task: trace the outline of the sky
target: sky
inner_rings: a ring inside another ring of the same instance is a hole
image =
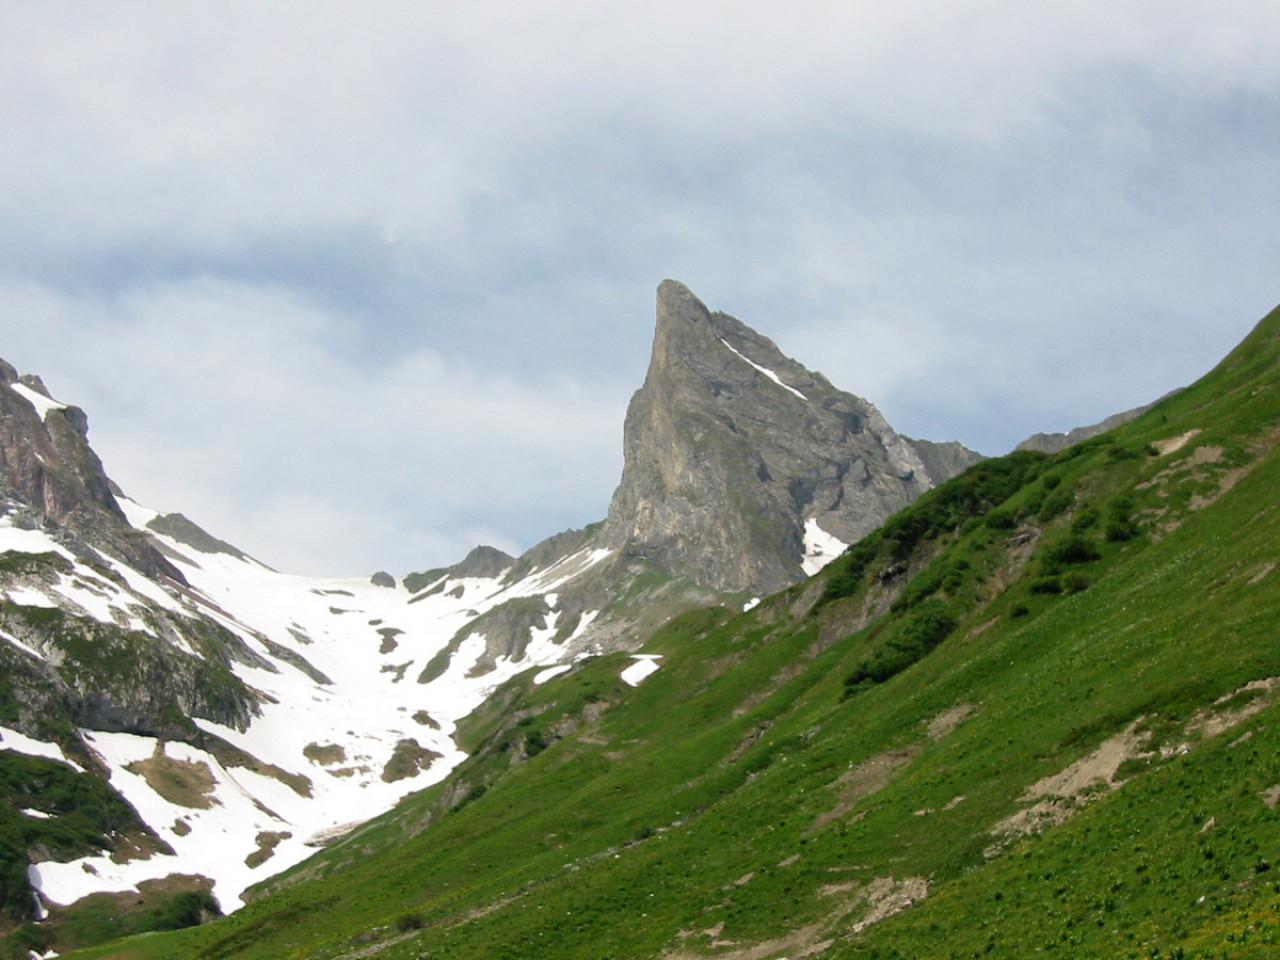
[[[0,0],[0,356],[89,414],[93,446],[120,487],[150,508],[182,513],[279,570],[316,575],[401,573],[454,563],[480,542],[519,552],[552,533],[602,519],[621,471],[622,416],[648,365],[656,284],[669,276],[774,340],[784,352],[878,406],[898,432],[1003,454],[1030,433],[1068,429],[1152,400],[1208,371],[1280,298],[1280,6],[1255,2],[950,0],[739,2],[245,2]]]

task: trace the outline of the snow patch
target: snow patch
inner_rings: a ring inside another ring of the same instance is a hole
[[[73,555],[55,542],[42,531],[23,529],[13,525],[10,517],[0,518],[0,552],[15,552],[33,554],[54,552],[68,559],[73,559]]]
[[[43,419],[53,410],[65,410],[68,405],[59,403],[20,382],[15,382],[9,385],[11,389],[29,402],[35,409],[38,415]]]
[[[159,512],[140,505],[126,496],[117,496],[116,500],[123,510],[130,525],[139,530],[146,530],[148,523],[161,516]]]
[[[461,644],[443,674],[429,683],[416,682],[426,666],[474,618],[513,598],[544,596],[549,607],[559,607],[559,589],[612,555],[608,549],[583,549],[506,586],[491,578],[461,578],[432,596],[376,587],[366,578],[309,578],[278,573],[247,557],[202,553],[198,565],[183,559],[188,551],[173,539],[146,528],[147,536],[170,549],[189,586],[154,582],[115,557],[106,558],[114,569],[111,579],[95,573],[39,531],[20,530],[0,517],[0,549],[32,553],[55,551],[75,566],[46,589],[14,588],[7,592],[12,602],[77,609],[101,620],[152,631],[139,616],[143,607],[160,607],[179,617],[203,617],[223,626],[279,670],[232,663],[232,669],[247,685],[265,694],[259,713],[245,732],[199,719],[196,725],[259,760],[258,768],[224,767],[214,755],[174,741],[165,743],[158,758],[156,739],[122,734],[81,732],[112,770],[111,783],[177,854],[115,865],[105,856],[83,858],[70,864],[43,863],[31,869],[32,884],[52,902],[67,904],[91,892],[135,890],[138,882],[178,873],[207,875],[224,912],[237,910],[241,891],[313,855],[316,839],[336,836],[392,807],[405,796],[440,781],[466,757],[452,739],[457,721],[475,709],[497,686],[532,668],[539,683],[570,669],[568,644],[588,629],[600,611],[583,612],[569,638],[553,642],[566,614],[554,608],[544,629],[534,630],[520,660],[501,657],[490,672],[472,675],[471,669],[485,652],[485,638],[474,634]],[[142,774],[124,768],[153,759],[186,767],[198,789],[196,807],[161,797]],[[439,756],[410,777],[383,779],[402,771],[387,766],[404,739]],[[67,762],[58,748],[0,728],[0,746]],[[320,683],[275,654],[285,646],[334,682]],[[129,523],[141,529],[159,514],[120,496]],[[262,834],[284,835],[261,864]],[[387,628],[395,629],[396,650],[379,656]],[[657,665],[643,657],[632,669],[651,673]]]
[[[806,575],[813,576],[840,555],[849,545],[820,528],[817,519],[811,518],[805,521],[804,536],[804,556],[802,560],[802,567]]]
[[[540,685],[572,669],[573,664],[563,664],[550,667],[540,671],[532,678],[535,685]]]
[[[657,661],[662,659],[662,655],[633,655],[632,659],[637,661],[621,672],[620,677],[624,682],[634,687],[651,675],[659,670],[660,666]]]
[[[786,390],[803,400],[809,399],[797,389],[783,382],[775,372],[751,360],[733,347],[721,337],[720,342],[728,349],[755,369]]]

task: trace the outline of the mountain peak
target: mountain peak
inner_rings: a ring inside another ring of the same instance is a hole
[[[895,433],[872,403],[834,388],[825,378],[783,354],[773,342],[728,314],[710,311],[684,284],[668,279],[658,286],[653,354],[644,385],[632,398],[624,427],[624,471],[602,534],[605,543],[714,590],[771,592],[796,581],[860,537],[951,472],[935,477],[912,441]],[[978,459],[968,450],[953,458],[957,469]],[[929,456],[935,472],[940,458]]]
[[[55,401],[38,376],[19,376],[13,367],[0,359],[0,496],[59,528],[75,553],[102,550],[127,559],[149,575],[163,575],[182,583],[182,575],[143,536],[131,529],[98,457],[87,443],[88,420],[82,409]]]
[[[660,327],[666,322],[681,320],[695,323],[708,317],[710,312],[703,302],[682,282],[671,279],[664,279],[657,288],[657,322]]]

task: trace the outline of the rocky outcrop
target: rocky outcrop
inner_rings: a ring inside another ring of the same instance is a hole
[[[685,576],[712,590],[768,594],[802,579],[807,523],[847,544],[861,538],[928,489],[981,457],[957,444],[928,444],[896,434],[872,403],[833,387],[825,378],[782,354],[774,343],[727,314],[709,311],[684,285],[668,279],[658,288],[656,328],[651,362],[643,387],[633,396],[624,425],[624,472],[599,539],[606,547],[650,561],[674,576]]]
[[[0,711],[0,722],[14,722],[18,730],[32,730],[43,722],[52,733],[73,728],[126,732],[198,743],[202,734],[189,718],[196,717],[244,730],[257,710],[257,698],[231,670],[225,631],[208,622],[185,622],[186,641],[201,651],[196,656],[153,634],[104,623],[53,607],[29,607],[7,602],[0,611],[0,630],[43,658],[22,657],[22,649],[0,644],[8,663],[0,675],[0,704],[20,704],[33,699],[43,703],[38,715],[30,716],[21,708]]]
[[[192,548],[200,553],[213,554],[221,553],[240,559],[246,559],[246,555],[236,547],[211,535],[180,513],[172,513],[155,517],[146,524],[147,528]]]
[[[470,577],[495,578],[511,567],[515,562],[515,558],[492,546],[482,545],[475,548],[460,562],[449,568],[448,572],[451,577],[458,578]]]
[[[0,360],[0,490],[11,500],[36,512],[44,523],[62,532],[67,547],[91,559],[93,551],[106,550],[151,577],[165,577],[183,583],[182,574],[140,533],[130,528],[100,461],[87,442],[88,420],[82,409],[54,402],[37,376],[19,377],[12,366]]]

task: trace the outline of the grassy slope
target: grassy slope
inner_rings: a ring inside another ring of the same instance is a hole
[[[1067,957],[1272,957],[1280,930],[1280,815],[1264,801],[1280,781],[1280,691],[1250,690],[1214,706],[1252,680],[1280,676],[1280,513],[1274,492],[1280,488],[1280,313],[1273,314],[1210,376],[1119,431],[1047,459],[1029,457],[983,466],[923,499],[810,583],[770,599],[746,616],[696,610],[658,633],[645,649],[665,656],[662,672],[632,691],[616,681],[623,658],[600,658],[539,689],[517,679],[502,695],[508,712],[479,716],[469,734],[479,749],[449,782],[425,793],[296,872],[307,877],[224,920],[177,934],[139,938],[85,955],[122,957],[656,957],[1024,957],[1040,951]],[[1112,776],[1063,792],[1053,809],[1073,815],[1024,837],[995,828],[1033,805],[1029,787],[1103,751],[1128,729],[1138,746]],[[1214,736],[1194,724],[1206,709],[1239,722]],[[861,631],[848,627],[896,598],[893,609]],[[1176,451],[1151,446],[1194,429],[1202,431]],[[920,640],[926,615],[952,629]]]

